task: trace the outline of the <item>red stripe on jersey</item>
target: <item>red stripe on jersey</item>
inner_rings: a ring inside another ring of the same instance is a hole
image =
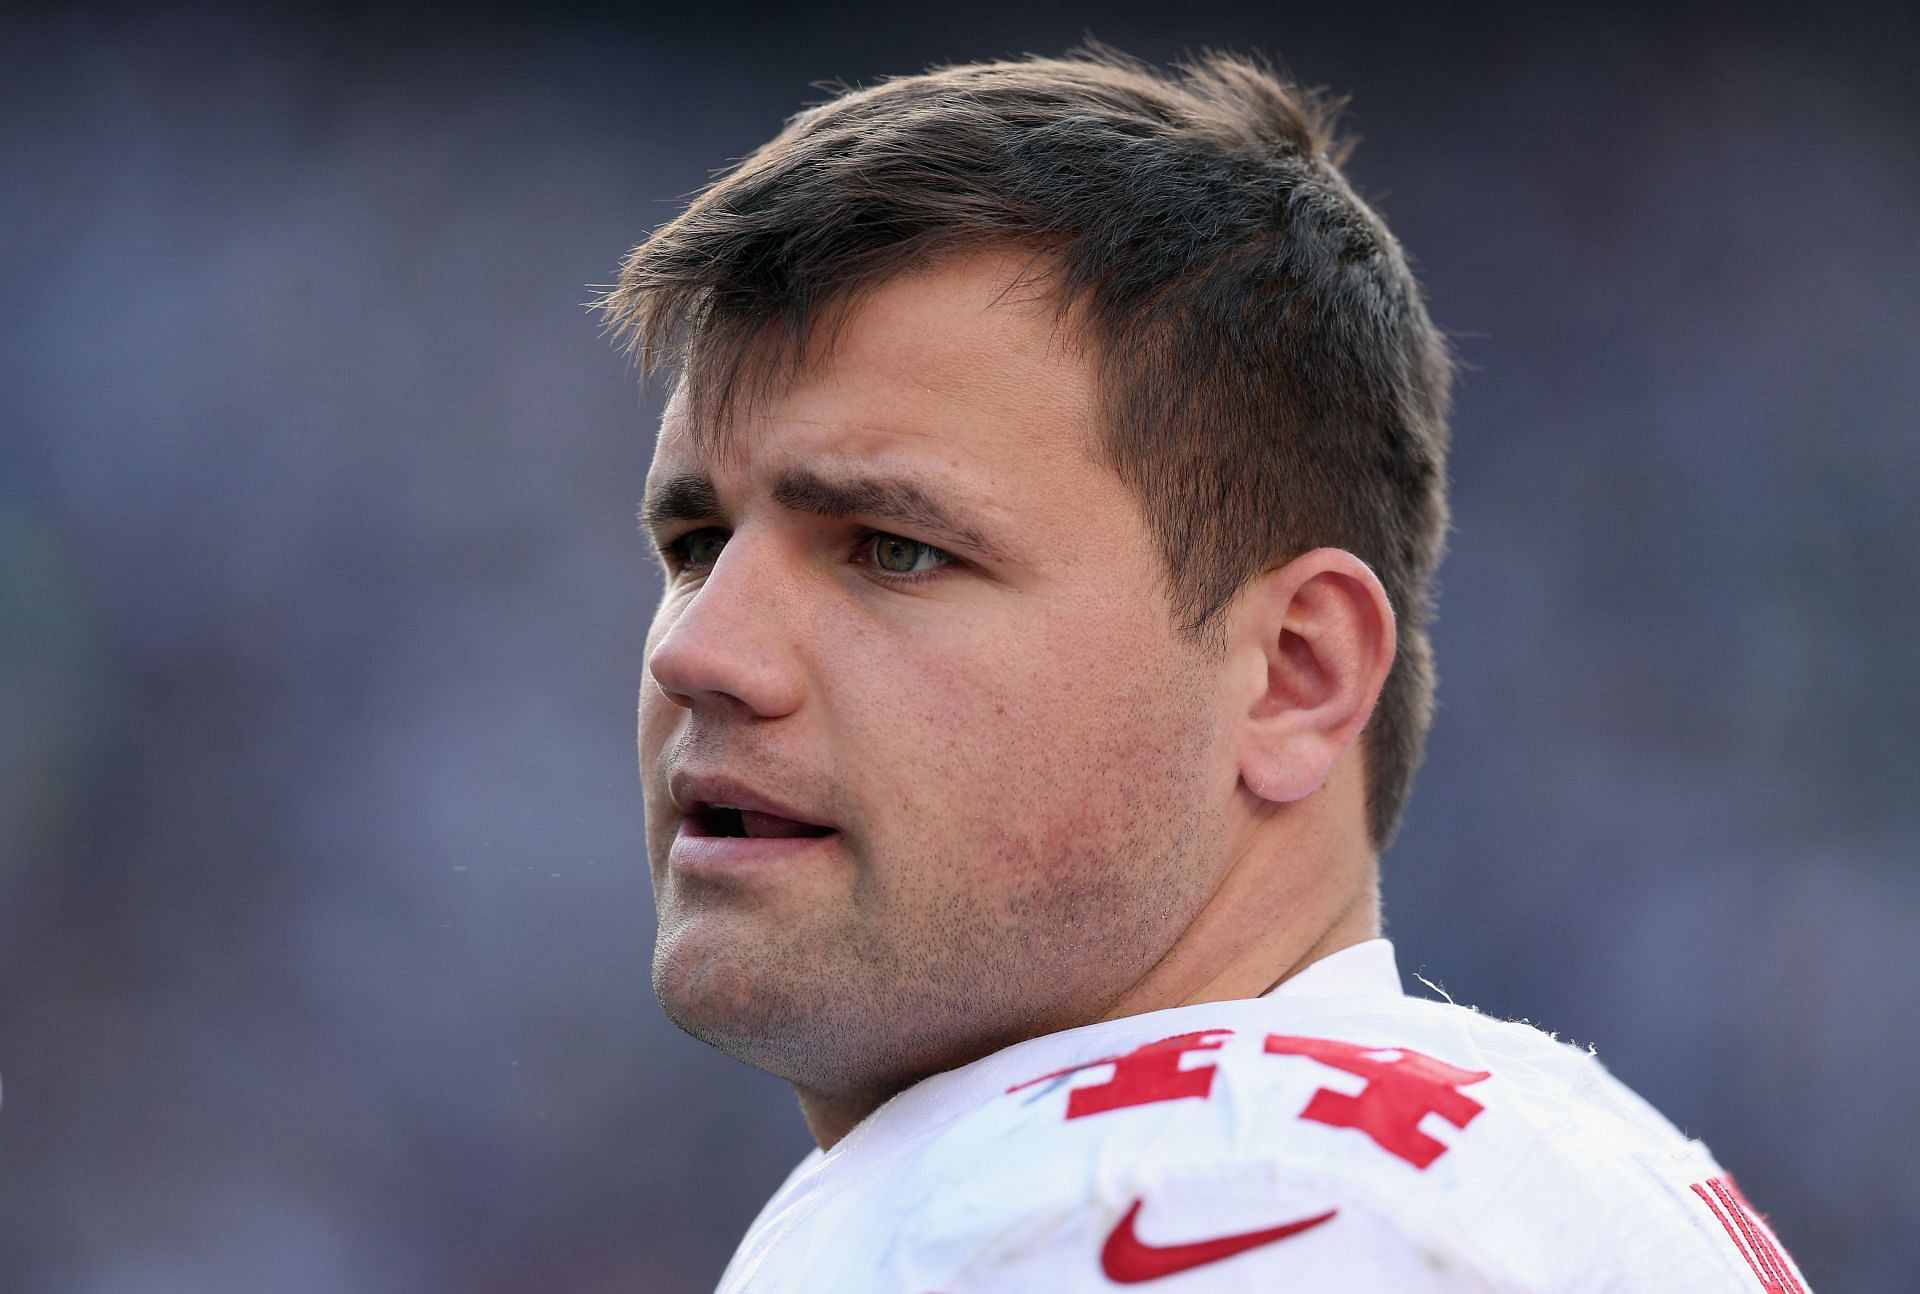
[[[1795,1276],[1791,1265],[1763,1220],[1753,1212],[1731,1177],[1715,1177],[1689,1187],[1704,1202],[1733,1242],[1766,1294],[1806,1294],[1805,1288]]]

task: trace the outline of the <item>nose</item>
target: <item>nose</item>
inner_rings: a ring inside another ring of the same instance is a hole
[[[798,709],[805,692],[796,636],[801,619],[788,613],[789,593],[768,552],[738,535],[728,542],[698,588],[683,599],[664,603],[646,669],[665,698],[688,710],[731,710],[759,718],[779,718]]]

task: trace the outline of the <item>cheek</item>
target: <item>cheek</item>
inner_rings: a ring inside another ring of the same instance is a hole
[[[823,672],[824,712],[844,717],[857,744],[885,753],[880,771],[894,781],[935,791],[947,784],[939,779],[1000,758],[1003,751],[1028,749],[1044,743],[1050,711],[1068,709],[1073,680],[1047,642],[1029,630],[1014,632],[973,623],[930,627],[926,633],[893,634],[866,627],[848,632],[833,649],[833,667]]]
[[[977,626],[939,640],[882,646],[854,634],[844,644],[849,657],[870,649],[911,668],[892,670],[870,659],[871,675],[895,680],[885,688],[855,688],[843,704],[860,733],[849,733],[872,772],[874,790],[910,813],[882,815],[904,830],[964,839],[984,865],[1020,872],[1136,833],[1140,816],[1178,786],[1188,795],[1208,764],[1209,714],[1190,668],[1183,674],[1160,646],[1131,624],[1092,634],[1085,626]]]
[[[638,693],[637,714],[640,752],[643,760],[648,762],[661,751],[682,709],[667,697],[652,677],[651,666],[655,647],[672,626],[675,614],[671,605],[663,603],[652,620],[645,640]]]
[[[676,714],[682,710],[668,699],[650,676],[642,676],[637,703],[637,713],[639,748],[643,761],[649,764],[658,756],[672,732]]]

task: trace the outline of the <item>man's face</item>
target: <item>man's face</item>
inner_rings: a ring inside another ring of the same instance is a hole
[[[1052,303],[1030,289],[1002,295],[1023,259],[981,252],[887,283],[859,306],[827,361],[702,448],[678,397],[668,406],[647,488],[655,535],[669,551],[666,589],[648,639],[639,739],[659,926],[654,985],[670,1017],[690,1032],[807,1090],[887,1090],[1022,1038],[1095,1020],[1169,949],[1203,905],[1229,860],[1225,823],[1236,784],[1214,656],[1177,634],[1140,507],[1096,456],[1091,364],[1055,330]]]

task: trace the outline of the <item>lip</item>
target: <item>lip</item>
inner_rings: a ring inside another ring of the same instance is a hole
[[[717,804],[750,810],[784,818],[806,825],[838,831],[834,824],[822,820],[803,809],[777,800],[730,776],[676,771],[668,777],[669,797],[684,827],[685,820]]]
[[[668,792],[677,816],[674,839],[669,850],[668,863],[675,871],[720,873],[790,865],[814,853],[837,846],[841,835],[837,827],[807,810],[792,806],[729,776],[677,770],[668,777]],[[813,836],[767,837],[712,836],[703,833],[693,819],[716,803],[785,818],[802,824],[826,829],[826,834]]]
[[[822,836],[800,837],[722,837],[690,834],[684,817],[679,823],[668,856],[668,865],[676,871],[697,874],[736,873],[795,865],[820,852],[837,848],[841,837],[837,831]]]

